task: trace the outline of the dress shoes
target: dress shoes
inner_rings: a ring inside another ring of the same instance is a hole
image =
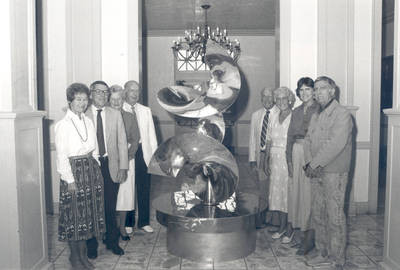
[[[121,239],[124,241],[129,241],[131,239],[130,236],[127,235],[125,236],[121,234]]]
[[[124,255],[124,250],[117,244],[116,244],[112,246],[107,245],[106,247],[107,249],[112,251],[113,254],[117,255],[121,256],[119,255]]]
[[[97,249],[87,249],[87,257],[90,259],[95,259],[99,256],[98,255]]]
[[[279,228],[275,227],[273,227],[269,229],[268,230],[269,233],[274,233],[279,231]]]
[[[280,239],[286,232],[286,230],[282,231],[281,233],[277,232],[273,233],[271,237],[273,238],[271,239]]]
[[[286,235],[283,237],[281,242],[283,243],[281,244],[288,244],[292,242],[293,238],[295,233],[293,229],[291,236],[290,234],[290,236],[286,236]]]
[[[267,224],[263,223],[256,225],[256,229],[263,229],[267,227]]]
[[[317,255],[317,256],[311,259],[306,261],[305,263],[307,266],[314,267],[332,266],[332,262],[330,261],[328,257],[324,257],[320,255]]]
[[[146,232],[149,233],[153,233],[154,231],[154,230],[150,225],[146,225],[140,228],[141,229]]]

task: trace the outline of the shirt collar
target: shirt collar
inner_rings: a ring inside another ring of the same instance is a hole
[[[99,108],[98,108],[92,104],[91,106],[92,110],[93,113],[96,114],[98,113],[96,112],[100,109]],[[101,109],[103,111],[105,111],[105,106],[102,108]]]
[[[325,112],[328,114],[330,114],[337,105],[338,103],[334,97],[333,99],[331,99],[323,108],[321,105],[320,109],[320,113]]]
[[[67,111],[67,113],[66,114],[68,118],[75,120],[81,120],[82,118],[83,116],[84,118],[84,113],[81,113],[81,118],[73,112],[72,111],[72,110],[68,108]]]
[[[311,111],[309,110],[313,111],[321,107],[320,106],[315,100],[314,100],[310,107],[309,106],[307,111]],[[303,102],[300,106],[303,108],[305,107],[304,103]],[[332,102],[331,100],[330,102]],[[329,102],[328,104],[330,104]]]
[[[125,108],[125,110],[129,110],[127,109],[131,110],[133,108],[131,107],[135,108],[136,108],[136,107],[138,103],[135,103],[133,106],[128,103],[126,102],[124,102],[123,108]]]

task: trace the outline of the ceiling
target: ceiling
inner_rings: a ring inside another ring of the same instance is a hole
[[[205,12],[200,6],[204,4],[208,4],[212,6],[208,11],[208,24],[213,28],[217,27],[226,28],[231,32],[244,32],[248,31],[273,32],[275,28],[275,19],[276,7],[278,0],[144,0],[143,8],[144,12],[143,23],[145,30],[148,34],[152,33],[156,33],[180,31],[200,25],[204,24],[205,18]]]

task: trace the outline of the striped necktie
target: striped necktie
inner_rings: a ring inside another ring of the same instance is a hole
[[[260,146],[262,150],[265,146],[266,142],[266,136],[268,124],[270,111],[268,110],[267,110],[263,119],[262,132],[261,131]]]

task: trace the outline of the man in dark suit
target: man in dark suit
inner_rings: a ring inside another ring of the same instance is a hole
[[[94,81],[90,87],[91,92],[90,95],[92,105],[87,109],[86,114],[93,122],[96,129],[97,141],[97,147],[95,151],[95,158],[97,154],[100,164],[101,170],[104,181],[104,195],[105,207],[106,229],[106,234],[104,242],[108,248],[116,255],[123,255],[125,251],[118,245],[119,233],[116,222],[116,206],[119,184],[126,180],[128,167],[128,148],[126,135],[122,117],[120,112],[106,106],[110,94],[108,85],[102,81]],[[98,244],[96,238],[87,240],[88,253],[88,257],[92,259],[97,258],[97,250]]]

